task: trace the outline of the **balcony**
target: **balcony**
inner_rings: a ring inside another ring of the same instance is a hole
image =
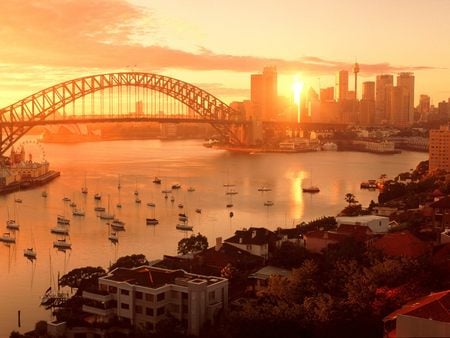
[[[107,308],[107,309],[90,304],[88,305],[86,305],[86,304],[82,306],[82,311],[100,316],[107,317],[112,317],[115,315],[116,311],[116,309],[114,308]]]

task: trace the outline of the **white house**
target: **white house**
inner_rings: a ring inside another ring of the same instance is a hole
[[[387,217],[372,215],[364,215],[360,216],[348,216],[336,217],[336,219],[338,226],[342,224],[358,225],[365,226],[369,227],[373,233],[384,233],[388,232],[389,228],[389,218]]]

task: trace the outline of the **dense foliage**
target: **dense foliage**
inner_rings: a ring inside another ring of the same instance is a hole
[[[178,247],[177,252],[180,254],[184,254],[207,250],[208,246],[208,242],[207,237],[202,235],[199,233],[196,235],[191,235],[190,237],[181,239],[178,243]]]
[[[126,268],[130,268],[137,267],[148,264],[149,263],[144,254],[134,254],[133,255],[129,255],[121,257],[113,264],[110,266],[109,271],[111,271],[119,267]]]

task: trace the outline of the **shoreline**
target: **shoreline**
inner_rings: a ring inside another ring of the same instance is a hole
[[[14,182],[6,186],[0,187],[0,195],[3,195],[22,190],[32,189],[43,185],[51,181],[60,176],[60,172],[51,170],[45,174],[34,179],[20,182]]]

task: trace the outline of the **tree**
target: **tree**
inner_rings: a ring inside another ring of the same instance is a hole
[[[286,241],[281,244],[281,246],[274,251],[270,264],[273,265],[289,269],[293,268],[297,268],[301,265],[303,261],[308,255],[308,251],[304,247],[294,243]]]
[[[103,268],[99,267],[92,267],[88,266],[88,267],[77,268],[72,270],[60,278],[59,283],[62,286],[68,286],[72,288],[79,288],[83,285],[85,286],[93,283],[97,281],[99,277],[103,276],[107,272]]]
[[[357,201],[355,195],[351,193],[347,193],[345,196],[345,201],[350,205],[348,206],[355,204],[359,202]]]
[[[208,247],[208,242],[207,237],[202,235],[199,233],[196,235],[191,235],[190,237],[182,239],[178,242],[178,248],[177,252],[184,255],[184,254],[206,250]]]
[[[113,264],[111,266],[108,271],[111,271],[118,267],[127,268],[131,268],[140,266],[145,265],[149,263],[144,254],[134,254],[133,255],[129,255],[121,257]]]

